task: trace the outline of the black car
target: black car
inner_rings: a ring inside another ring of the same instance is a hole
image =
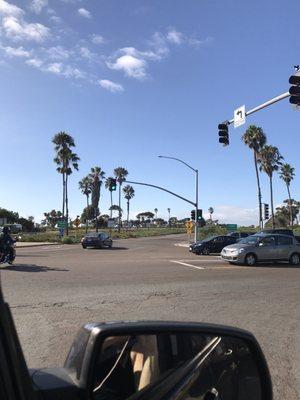
[[[190,246],[190,251],[198,255],[202,254],[203,255],[208,255],[211,253],[220,253],[225,246],[236,243],[237,239],[233,236],[229,236],[223,235],[225,236],[215,236],[207,238]]]
[[[104,232],[92,232],[94,233],[89,233],[82,238],[81,241],[82,246],[84,249],[88,247],[100,248],[107,247],[112,247],[113,242],[109,235],[108,235]]]

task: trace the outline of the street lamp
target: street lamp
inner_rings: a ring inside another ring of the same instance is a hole
[[[198,170],[192,167],[184,161],[180,159],[173,157],[160,155],[157,157],[162,158],[163,158],[175,160],[183,164],[193,171],[195,174],[195,214],[197,217],[198,204]],[[198,231],[198,222],[196,217],[195,226],[194,238],[195,242],[197,241]]]

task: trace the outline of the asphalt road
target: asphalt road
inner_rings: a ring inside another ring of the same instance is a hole
[[[187,248],[178,246],[185,238],[182,234],[164,237],[117,240],[113,249],[93,250],[84,250],[79,246],[50,246],[19,249],[15,266],[1,269],[1,278],[5,297],[10,304],[29,367],[40,367],[62,365],[75,333],[82,324],[93,321],[129,320],[167,320],[211,322],[237,326],[252,331],[260,342],[270,367],[276,399],[300,399],[300,269],[285,264],[265,265],[250,267],[228,265],[215,256],[197,256],[189,253]]]

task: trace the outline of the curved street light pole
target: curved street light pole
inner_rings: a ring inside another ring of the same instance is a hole
[[[162,158],[169,159],[177,161],[183,164],[193,171],[194,173],[195,171],[195,220],[196,218],[195,223],[194,237],[194,241],[196,242],[198,237],[198,223],[197,219],[198,201],[198,170],[194,168],[184,161],[180,159],[173,157],[160,155],[157,157]]]

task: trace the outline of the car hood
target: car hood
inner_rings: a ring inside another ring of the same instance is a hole
[[[242,248],[248,248],[253,247],[253,245],[240,243],[234,243],[236,244],[232,244],[227,246],[223,248],[223,251],[226,250],[232,251],[241,249]]]

